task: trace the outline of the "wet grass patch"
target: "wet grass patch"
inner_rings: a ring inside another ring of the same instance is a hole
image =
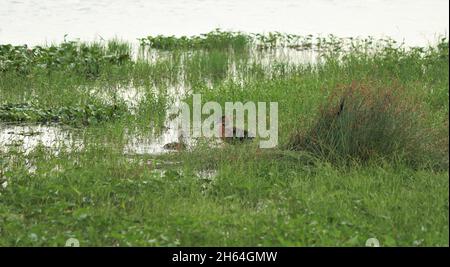
[[[448,149],[448,42],[446,38],[428,47],[413,48],[388,40],[285,35],[280,33],[256,34],[214,32],[206,36],[180,38],[167,36],[147,38],[144,42],[147,55],[130,53],[130,44],[119,42],[103,42],[99,44],[67,43],[33,50],[37,55],[28,57],[28,48],[4,46],[0,64],[0,113],[3,118],[0,127],[0,245],[29,246],[63,246],[68,238],[77,238],[82,246],[364,246],[367,238],[378,238],[382,246],[448,246],[448,169],[442,167],[449,156],[441,154]],[[201,93],[203,102],[216,101],[224,108],[224,102],[279,102],[279,146],[272,149],[259,149],[257,141],[240,145],[222,144],[211,146],[209,140],[202,140],[185,150],[168,152],[156,149],[173,140],[164,139],[169,131],[168,108],[182,100],[192,104],[192,93]],[[5,121],[24,122],[24,126],[12,128]],[[57,124],[27,126],[27,122],[53,122]],[[305,52],[314,59],[309,61],[298,60]],[[62,124],[84,126],[72,127],[63,128]],[[120,55],[131,55],[121,62]]]
[[[126,106],[122,105],[103,106],[99,105],[91,104],[69,107],[44,108],[32,103],[22,103],[20,104],[6,104],[0,105],[0,121],[11,123],[56,123],[67,124],[76,126],[96,124],[116,119],[127,112]]]

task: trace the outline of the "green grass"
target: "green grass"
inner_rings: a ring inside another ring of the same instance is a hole
[[[288,147],[293,150],[302,151],[308,151],[338,165],[344,165],[349,162],[356,161],[363,163],[374,158],[380,157],[389,160],[400,159],[411,167],[423,166],[427,164],[433,168],[448,169],[448,160],[446,150],[441,148],[443,141],[448,140],[448,130],[446,133],[437,131],[427,121],[427,111],[419,100],[408,97],[403,88],[393,84],[388,87],[381,87],[375,82],[371,83],[363,84],[353,83],[345,88],[339,89],[323,105],[318,113],[316,123],[310,130],[299,129],[299,132],[292,135],[291,141]]]
[[[378,238],[382,246],[449,246],[448,114],[449,68],[448,40],[444,38],[431,47],[409,48],[391,40],[320,38],[274,33],[262,35],[215,31],[204,35],[181,38],[160,36],[141,39],[141,51],[132,51],[132,44],[115,40],[94,44],[71,42],[32,49],[34,56],[30,56],[27,47],[0,46],[0,126],[13,122],[31,123],[48,122],[72,125],[84,144],[83,149],[60,148],[57,152],[41,145],[29,153],[22,151],[20,146],[0,146],[0,196],[0,246],[63,246],[69,237],[78,238],[82,246],[364,246],[367,238]],[[273,149],[258,149],[257,143],[211,148],[201,144],[191,150],[161,155],[124,154],[131,133],[149,137],[153,130],[160,131],[174,96],[170,92],[175,88],[185,88],[184,100],[190,104],[192,93],[201,93],[203,102],[216,101],[223,105],[226,101],[262,101],[279,103],[279,146]],[[362,85],[367,91],[355,90],[363,94],[347,98],[350,107],[343,121],[329,123],[326,111],[335,109],[341,97],[352,84]],[[143,95],[133,110],[127,110],[119,92],[131,86]],[[328,144],[325,151],[312,146],[292,146],[292,140],[301,140],[314,131],[321,137],[321,144]],[[347,126],[368,117],[373,123],[362,124],[363,131],[350,132]],[[317,63],[297,63],[295,56],[302,57],[305,50]],[[286,60],[272,56],[274,51],[291,51]],[[389,104],[386,114],[383,99],[387,94],[398,97]],[[387,129],[401,125],[394,137]],[[120,107],[114,116],[108,116],[111,107]],[[351,146],[351,140],[356,140],[364,146]],[[377,153],[365,153],[371,149]]]

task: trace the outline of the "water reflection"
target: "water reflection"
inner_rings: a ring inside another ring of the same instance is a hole
[[[0,151],[8,152],[12,149],[16,149],[26,154],[28,154],[39,146],[43,146],[56,154],[63,149],[70,151],[79,150],[84,147],[83,142],[75,137],[72,129],[60,126],[32,125],[16,125],[0,124]]]

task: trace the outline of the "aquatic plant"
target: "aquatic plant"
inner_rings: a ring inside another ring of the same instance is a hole
[[[13,104],[9,103],[7,104],[0,105],[0,121],[7,122],[15,122],[50,123],[50,122],[74,125],[85,125],[94,124],[107,121],[110,121],[119,117],[127,110],[123,105],[110,105],[110,106],[94,104],[88,104],[73,106],[49,108],[45,108],[33,103],[27,103]]]
[[[79,74],[94,77],[98,75],[101,68],[106,65],[120,65],[131,62],[130,50],[127,46],[116,41],[111,41],[106,47],[102,44],[96,43],[89,44],[72,41],[66,41],[58,45],[44,46],[36,46],[30,49],[27,45],[15,46],[8,44],[4,45],[0,45],[0,72],[14,71],[24,74],[29,74],[34,69],[41,69],[49,71],[73,71]]]
[[[173,36],[165,36],[161,35],[153,36],[149,36],[139,39],[141,46],[148,47],[156,49],[172,51],[175,50],[197,49],[218,50],[224,50],[231,49],[237,51],[242,51],[246,49],[250,43],[251,40],[249,35],[239,32],[220,31],[222,30],[217,29],[208,33],[190,37],[184,36],[179,37]]]

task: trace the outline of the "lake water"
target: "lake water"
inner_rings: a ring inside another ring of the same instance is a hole
[[[259,32],[278,31],[299,34],[326,35],[330,33],[343,37],[352,36],[365,36],[369,35],[377,37],[389,36],[412,45],[423,45],[436,40],[436,34],[448,34],[449,25],[449,0],[271,0],[113,0],[0,0],[0,43],[29,44],[40,44],[61,41],[66,33],[69,39],[96,40],[103,38],[108,39],[116,36],[130,41],[150,34],[181,35],[191,35],[207,32],[218,27],[227,30],[239,30],[249,32]]]

